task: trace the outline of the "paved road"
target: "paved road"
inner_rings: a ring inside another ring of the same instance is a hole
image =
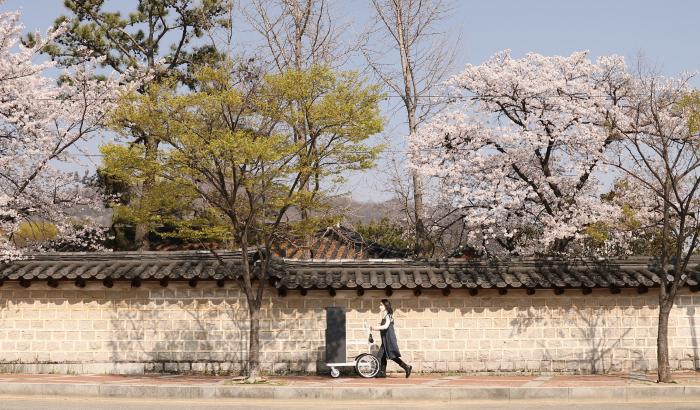
[[[649,409],[678,410],[700,409],[700,402],[626,403],[619,404],[609,402],[580,404],[544,403],[528,402],[527,406],[522,403],[495,404],[491,403],[460,403],[407,401],[354,401],[350,402],[298,401],[244,400],[169,400],[135,399],[69,398],[60,397],[50,398],[31,396],[0,396],[0,410],[102,410],[112,409],[123,410],[150,409],[186,410],[193,409],[215,410],[246,409],[258,410],[267,409],[302,409],[306,410],[319,409],[383,409],[391,408],[412,409],[459,409],[552,410],[564,407],[568,410],[645,410]]]

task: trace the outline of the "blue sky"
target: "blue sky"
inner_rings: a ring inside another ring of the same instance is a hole
[[[511,49],[514,56],[521,56],[528,52],[536,52],[547,55],[566,55],[579,50],[589,50],[592,57],[609,54],[623,55],[633,64],[639,55],[650,65],[665,74],[672,76],[684,71],[700,71],[700,1],[680,0],[651,1],[647,0],[589,0],[585,1],[547,0],[530,1],[516,0],[491,0],[487,1],[455,0],[453,9],[445,24],[445,31],[460,35],[461,40],[458,46],[457,70],[468,63],[478,64],[500,50]],[[28,29],[44,31],[64,9],[62,0],[6,0],[0,10],[23,10],[22,20]],[[381,170],[387,164],[383,158],[376,170],[353,176],[345,188],[358,200],[380,201],[389,198],[387,190],[387,178]],[[338,10],[347,18],[356,20],[355,30],[359,32],[370,14],[369,0],[336,0]],[[395,150],[403,150],[404,120],[400,114],[387,108],[387,139]],[[700,79],[695,78],[693,84],[700,88]],[[121,0],[115,4],[132,2]]]

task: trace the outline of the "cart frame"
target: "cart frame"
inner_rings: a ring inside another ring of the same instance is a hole
[[[368,352],[362,353],[355,357],[353,361],[334,363],[326,363],[326,366],[330,368],[330,374],[332,378],[337,378],[340,376],[340,372],[339,368],[346,367],[354,367],[357,374],[364,378],[371,378],[376,376],[380,370],[380,363],[378,358],[370,352],[373,343],[368,340]],[[371,339],[371,332],[370,334],[370,341]]]

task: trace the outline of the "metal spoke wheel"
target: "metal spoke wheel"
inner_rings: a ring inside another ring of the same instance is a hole
[[[379,361],[374,355],[367,353],[363,353],[356,357],[355,364],[355,370],[361,377],[366,378],[370,378],[374,377],[378,374],[380,365]]]

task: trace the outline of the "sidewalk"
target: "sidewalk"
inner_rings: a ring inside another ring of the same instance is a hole
[[[409,400],[438,400],[442,401],[485,400],[514,401],[518,400],[595,401],[614,399],[619,401],[688,400],[700,400],[700,372],[674,373],[677,383],[666,385],[654,383],[654,374],[597,375],[593,376],[512,376],[416,375],[406,380],[402,374],[395,374],[385,379],[364,379],[357,377],[342,376],[337,379],[321,376],[304,376],[270,377],[265,384],[243,385],[229,377],[164,375],[142,376],[90,375],[52,375],[0,374],[0,394],[112,397],[226,398],[366,400],[378,398],[389,399],[393,397]]]

